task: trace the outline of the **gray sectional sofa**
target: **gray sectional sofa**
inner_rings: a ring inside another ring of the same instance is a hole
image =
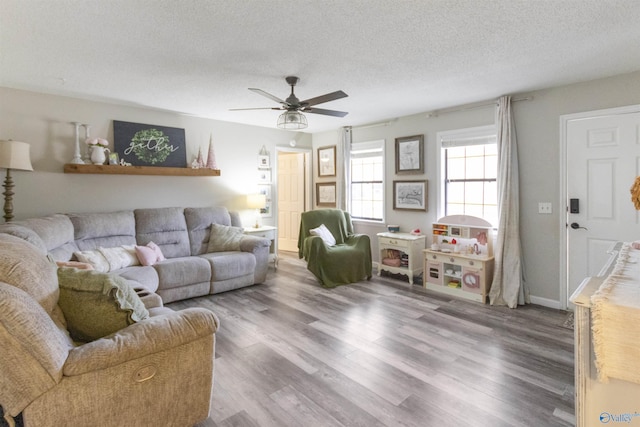
[[[77,260],[73,253],[125,246],[146,245],[153,241],[159,247],[166,259],[149,266],[139,265],[128,266],[111,272],[140,284],[136,290],[159,294],[164,303],[226,291],[263,282],[266,278],[270,243],[268,239],[249,235],[243,236],[239,243],[239,250],[227,250],[219,252],[208,252],[212,224],[241,227],[239,216],[223,207],[191,208],[172,207],[129,210],[105,213],[59,214],[13,222],[0,225],[0,231],[26,239],[47,253],[56,261],[63,262]]]

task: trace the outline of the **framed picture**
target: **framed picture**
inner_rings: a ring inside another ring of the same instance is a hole
[[[114,120],[113,123],[115,152],[126,162],[136,166],[187,167],[185,129],[162,126],[127,122]]]
[[[420,181],[393,181],[393,210],[411,210],[426,211],[428,198],[427,193],[427,180]]]
[[[332,177],[336,176],[336,146],[330,146],[326,147],[322,147],[318,148],[317,152],[318,162],[318,171],[319,177]]]
[[[271,171],[269,170],[258,170],[258,178],[257,180],[259,184],[266,184],[271,183]]]
[[[316,183],[316,206],[335,207],[336,205],[336,182],[331,182],[329,183]]]
[[[260,213],[261,217],[272,217],[272,211],[271,207],[272,203],[271,188],[273,186],[269,185],[258,185],[258,194],[264,194],[266,199],[266,203],[265,207],[260,209]]]
[[[272,215],[272,207],[271,209],[272,202],[268,200],[263,208],[260,208],[260,216],[263,217],[271,217]]]
[[[424,174],[424,135],[416,135],[414,136],[404,137],[395,139],[395,154],[396,174]]]
[[[111,165],[119,165],[119,156],[117,152],[113,152],[109,154],[109,159],[108,164]]]
[[[258,155],[258,168],[270,168],[270,157],[267,155]]]

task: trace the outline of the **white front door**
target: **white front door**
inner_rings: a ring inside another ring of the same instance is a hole
[[[305,211],[305,190],[306,186],[305,171],[305,154],[298,152],[278,152],[278,179],[277,183],[278,211],[278,250],[297,252],[299,247],[297,247],[301,213]]]
[[[570,305],[569,298],[585,277],[596,276],[609,257],[607,251],[616,241],[631,241],[640,239],[640,227],[637,213],[631,200],[630,189],[640,170],[640,106],[636,108],[618,109],[567,116],[563,116],[562,122],[566,132],[566,193],[567,213],[566,217],[567,271],[566,306]],[[571,212],[571,199],[577,199],[577,212]]]

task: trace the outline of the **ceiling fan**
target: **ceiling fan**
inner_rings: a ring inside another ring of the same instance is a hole
[[[342,91],[337,91],[316,97],[301,101],[295,96],[294,87],[300,79],[295,76],[288,76],[284,79],[291,87],[291,92],[285,101],[269,93],[257,88],[249,88],[249,90],[264,96],[280,104],[280,107],[245,108],[235,109],[230,109],[232,111],[266,109],[279,110],[285,110],[285,113],[281,114],[278,120],[277,127],[285,129],[303,129],[307,127],[307,121],[302,112],[332,116],[337,117],[343,117],[347,115],[347,112],[317,108],[313,106],[349,96]]]

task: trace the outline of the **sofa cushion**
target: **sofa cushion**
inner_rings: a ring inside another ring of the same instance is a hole
[[[132,280],[138,283],[134,288],[143,288],[151,292],[156,292],[159,284],[159,278],[155,269],[151,266],[132,266],[117,271],[117,275],[126,279]]]
[[[207,252],[210,233],[211,224],[218,224],[228,226],[236,225],[239,226],[241,222],[234,223],[234,218],[228,210],[224,207],[203,207],[201,208],[185,208],[184,213],[189,235],[190,243],[191,255],[199,255]]]
[[[212,252],[235,251],[240,251],[240,242],[244,236],[243,229],[238,227],[234,227],[217,224],[211,224],[210,230],[210,234],[207,251],[208,253]]]
[[[0,233],[0,281],[21,289],[33,297],[44,309],[50,316],[58,301],[59,292],[56,272],[57,268],[56,264],[47,257],[41,254],[36,247],[17,237]]]
[[[134,211],[136,223],[136,239],[138,245],[145,245],[152,241],[156,243],[161,249],[165,257],[170,258],[185,257],[190,255],[190,248],[189,237],[183,208],[153,208],[151,209],[138,209]]]
[[[75,243],[74,232],[74,227],[68,216],[61,214],[57,214],[48,216],[23,220],[14,222],[13,224],[24,226],[34,231],[41,239],[50,255],[57,261],[67,261],[71,259],[74,251],[79,249]]]
[[[7,223],[0,225],[0,233],[5,233],[13,236],[18,237],[34,245],[43,255],[47,254],[48,250],[45,244],[35,231],[31,229],[24,226],[18,225],[14,223]]]
[[[77,245],[80,250],[92,250],[101,247],[110,248],[125,245],[135,245],[136,224],[133,212],[132,210],[101,213],[68,214],[69,218],[73,225],[74,229],[74,236]]]
[[[72,268],[59,268],[58,275],[60,290],[59,305],[63,312],[67,322],[67,327],[73,339],[80,341],[87,342],[95,340],[118,331],[134,323],[148,318],[149,314],[142,301],[126,279],[116,276],[88,270],[80,270]]]
[[[211,272],[209,264],[204,260],[198,257],[192,257],[188,257],[174,258],[159,262],[152,267],[157,271],[159,279],[159,289],[167,289],[191,285],[210,281],[211,277]]]
[[[253,275],[256,267],[256,258],[252,253],[244,252],[219,252],[200,255],[200,258],[206,259],[211,265],[211,282],[232,279],[238,277],[244,276],[249,274]]]

